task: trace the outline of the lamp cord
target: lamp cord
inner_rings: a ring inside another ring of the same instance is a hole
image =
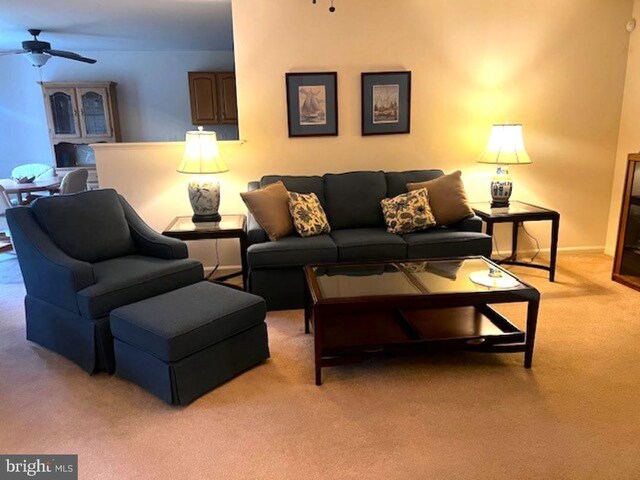
[[[524,223],[520,223],[520,227],[521,226],[525,234],[535,242],[536,246],[536,251],[532,257],[526,263],[533,263],[536,258],[537,258],[541,251],[540,244],[537,238],[532,235],[525,227]],[[493,234],[493,244],[498,257],[502,257],[499,247],[497,239],[497,235]]]
[[[215,239],[215,246],[216,260],[216,264],[210,273],[207,275],[206,280],[210,280],[215,274],[219,268],[220,264],[220,260],[218,244],[218,239]]]
[[[521,226],[526,235],[534,241],[536,245],[536,252],[528,262],[528,263],[532,263],[536,259],[539,254],[541,250],[540,245],[538,239],[529,233],[524,224],[525,223],[521,223]]]

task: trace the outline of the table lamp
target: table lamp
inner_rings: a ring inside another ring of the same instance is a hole
[[[522,124],[495,124],[492,128],[489,140],[486,149],[478,159],[478,163],[497,164],[497,169],[496,174],[493,178],[491,184],[492,208],[508,207],[513,185],[511,177],[509,176],[508,165],[523,164],[528,164],[532,162],[524,147],[522,128]]]
[[[215,132],[203,131],[203,127],[198,127],[198,131],[187,131],[183,159],[177,170],[177,172],[195,175],[188,183],[188,192],[190,201],[194,214],[192,218],[192,222],[217,222],[222,219],[218,211],[220,201],[220,187],[218,179],[211,175],[227,172],[228,168],[220,155]]]

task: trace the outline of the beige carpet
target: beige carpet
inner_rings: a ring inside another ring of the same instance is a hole
[[[15,260],[4,255],[0,260],[5,281],[0,287],[0,453],[78,453],[80,479],[289,479],[635,479],[640,478],[640,294],[610,281],[610,258],[595,254],[561,256],[557,284],[548,284],[542,271],[514,269],[543,292],[534,367],[530,372],[522,369],[522,354],[454,354],[378,360],[325,370],[325,384],[319,388],[313,384],[312,337],[303,335],[302,311],[271,313],[268,318],[272,359],[184,408],[172,408],[132,384],[104,374],[91,377],[65,359],[25,341],[21,284],[14,282]],[[522,325],[524,305],[500,308]]]

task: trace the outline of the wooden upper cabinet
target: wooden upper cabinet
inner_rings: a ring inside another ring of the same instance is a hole
[[[218,87],[219,103],[220,123],[225,124],[238,124],[237,102],[235,76],[235,74],[231,72],[232,73],[218,73]]]
[[[52,145],[60,141],[74,143],[117,142],[121,141],[116,90],[116,82],[41,82],[50,138]]]
[[[236,97],[235,76],[234,72],[188,72],[190,95],[191,113],[193,125],[234,124],[238,123]]]
[[[195,125],[202,125],[215,124],[219,123],[218,112],[218,102],[217,79],[215,73],[203,72],[189,72],[189,82],[191,106],[192,123]]]

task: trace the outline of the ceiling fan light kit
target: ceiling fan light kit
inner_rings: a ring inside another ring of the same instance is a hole
[[[59,57],[91,64],[97,63],[95,59],[87,58],[73,52],[51,49],[51,43],[42,41],[37,38],[42,31],[38,29],[28,29],[29,34],[33,36],[33,40],[29,40],[22,42],[22,50],[18,50],[9,52],[0,52],[0,55],[19,54],[23,54],[34,67],[43,67],[51,57]]]
[[[34,67],[40,67],[44,66],[51,57],[51,56],[45,53],[28,52],[24,54],[24,55]]]

